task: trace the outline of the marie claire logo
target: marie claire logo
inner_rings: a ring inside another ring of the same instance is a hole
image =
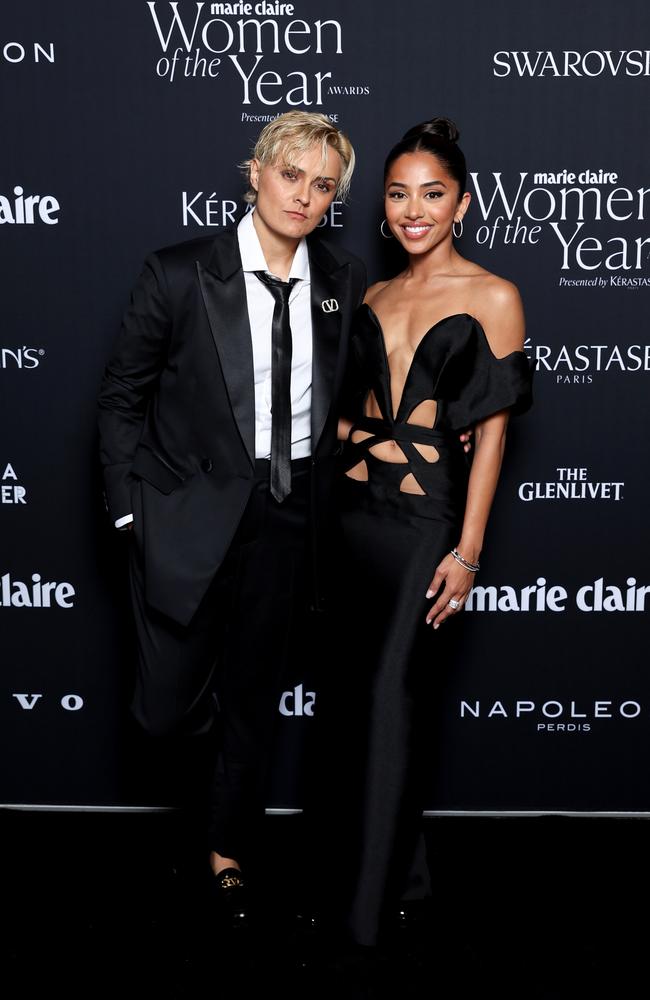
[[[2,54],[2,59],[5,63],[12,64],[21,63],[27,61],[37,63],[54,63],[55,59],[54,44],[53,42],[43,44],[39,42],[8,41],[4,43],[1,50]]]
[[[311,72],[296,70],[280,73],[275,61],[270,69],[268,57],[281,55],[286,60],[316,55],[332,58],[343,54],[341,21],[332,19],[309,21],[294,16],[298,5],[291,3],[269,2],[205,3],[200,0],[179,10],[179,0],[146,0],[162,54],[155,64],[156,75],[170,82],[184,78],[217,78],[223,73],[233,76],[241,85],[242,105],[249,105],[254,101],[268,107],[284,104],[303,107],[322,106],[325,96],[367,96],[371,87],[356,80],[334,84],[332,70]]]
[[[628,577],[624,587],[614,584],[606,584],[603,577],[579,587],[571,600],[568,589],[560,585],[549,585],[545,577],[539,577],[534,584],[522,587],[506,585],[475,585],[466,600],[465,610],[479,612],[548,612],[561,613],[567,611],[567,601],[572,600],[575,609],[583,613],[600,612],[625,612],[632,613],[645,611],[647,596],[650,592],[650,586],[639,585],[635,577]]]
[[[640,234],[611,236],[604,241],[595,235],[600,224],[630,225],[631,221],[645,222],[646,200],[650,194],[650,188],[632,188],[621,186],[617,173],[588,169],[572,172],[565,169],[559,172],[534,173],[520,171],[518,181],[503,181],[501,172],[492,172],[489,182],[481,181],[478,172],[471,173],[480,212],[484,222],[475,232],[476,242],[493,250],[495,245],[538,245],[548,234],[560,252],[561,270],[622,272],[599,278],[582,279],[577,283],[601,287],[650,287],[650,278],[623,273],[643,270],[650,255],[650,238]],[[561,278],[560,284],[567,287],[577,282]]]
[[[13,188],[13,198],[0,194],[0,224],[21,225],[33,225],[39,222],[49,225],[58,225],[59,219],[55,217],[60,210],[60,205],[57,199],[51,195],[25,195],[23,187],[18,185]]]
[[[556,384],[573,385],[591,384],[594,380],[594,374],[617,372],[622,374],[637,373],[647,373],[650,369],[650,344],[633,344],[622,348],[617,345],[597,344],[559,345],[532,344],[531,338],[526,338],[524,346],[525,352],[534,365],[535,369],[543,374],[553,374]]]
[[[224,227],[235,222],[240,207],[234,199],[219,199],[215,190],[209,194],[203,191],[193,192],[181,191],[181,214],[183,226],[214,227]],[[333,201],[317,227],[342,228],[343,205],[342,201]]]
[[[573,50],[563,50],[557,53],[547,50],[503,50],[495,52],[493,56],[493,75],[497,77],[507,77],[512,74],[521,77],[596,77],[608,74],[613,77],[624,76],[650,76],[650,50],[592,50],[584,52]]]
[[[483,719],[491,721],[507,719],[517,721],[534,721],[537,732],[552,733],[581,733],[590,732],[594,721],[618,719],[627,721],[639,718],[642,710],[640,702],[633,700],[618,702],[611,700],[598,700],[591,703],[581,703],[573,700],[568,703],[552,700],[537,702],[530,700],[518,700],[514,702],[506,702],[499,700],[488,702],[461,700],[459,708],[460,719],[474,720]]]
[[[307,716],[312,717],[314,714],[314,706],[316,698],[315,691],[303,691],[303,684],[298,684],[293,690],[285,691],[280,698],[279,711],[282,715],[289,717],[298,716]]]
[[[29,693],[13,693],[12,696],[23,711],[33,711],[38,705],[40,700],[44,697],[43,693],[27,694]],[[82,696],[70,693],[65,695],[59,699],[59,703],[62,709],[73,712],[81,710],[84,706],[84,700]]]
[[[610,500],[619,501],[623,499],[624,482],[594,482],[589,480],[587,468],[564,468],[558,467],[556,471],[557,477],[556,481],[538,482],[522,482],[519,487],[518,492],[519,499],[525,502],[540,500]]]
[[[11,349],[9,348],[0,348],[0,369],[33,369],[38,367],[42,359],[45,355],[45,350],[23,346]]]
[[[26,490],[24,486],[18,484],[18,477],[13,467],[10,463],[6,463],[0,481],[0,504],[26,504]],[[0,465],[1,470],[3,465]]]
[[[32,574],[30,583],[12,579],[10,573],[5,573],[0,580],[0,607],[29,608],[50,608],[56,606],[65,609],[74,607],[75,590],[72,584],[65,582],[54,582],[43,581],[39,573]]]

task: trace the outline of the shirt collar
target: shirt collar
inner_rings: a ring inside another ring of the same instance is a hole
[[[260,270],[268,271],[268,266],[253,223],[253,210],[245,214],[238,224],[237,229],[237,235],[242,263],[243,272],[250,272]],[[302,237],[295,252],[288,278],[293,278],[310,281],[309,260],[306,239]]]

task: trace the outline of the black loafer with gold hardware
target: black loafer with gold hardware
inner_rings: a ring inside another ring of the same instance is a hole
[[[216,900],[219,914],[231,928],[246,927],[249,922],[249,901],[246,880],[241,871],[234,868],[226,868],[217,874],[211,873],[210,881],[212,897]]]

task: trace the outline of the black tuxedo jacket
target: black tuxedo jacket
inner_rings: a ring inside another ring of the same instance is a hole
[[[177,244],[148,255],[131,297],[113,356],[106,367],[99,395],[100,456],[104,470],[107,505],[111,519],[134,513],[133,540],[143,556],[147,604],[182,624],[188,623],[225,555],[250,495],[255,463],[255,428],[253,354],[244,280],[235,226],[217,235]],[[312,443],[312,493],[311,522],[314,562],[312,607],[322,610],[326,600],[325,556],[337,440],[337,406],[346,360],[350,321],[365,292],[365,270],[361,260],[311,234],[307,239],[310,260],[313,345],[311,431]]]

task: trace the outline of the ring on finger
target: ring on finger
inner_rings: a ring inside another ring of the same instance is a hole
[[[448,602],[448,606],[455,610],[459,607],[460,607],[461,602],[458,600],[452,598]]]

